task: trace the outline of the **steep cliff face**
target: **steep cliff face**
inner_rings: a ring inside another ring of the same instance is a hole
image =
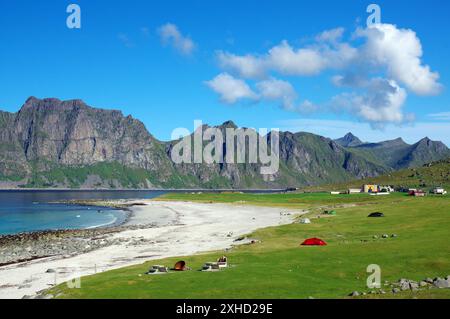
[[[318,179],[323,183],[327,182],[340,181],[346,180],[350,178],[362,178],[368,176],[376,176],[387,171],[385,167],[376,164],[358,155],[351,152],[334,141],[327,138],[308,133],[294,133],[281,133],[280,143],[281,151],[281,161],[285,163],[289,170],[301,175],[299,178],[303,178],[305,183],[309,185],[317,184]]]
[[[0,179],[4,179],[8,176],[15,176],[18,180],[30,173],[30,169],[24,153],[17,137],[15,130],[15,114],[4,112],[0,112]]]
[[[55,99],[38,100],[30,97],[15,117],[15,133],[28,161],[39,161],[43,160],[65,165],[90,165],[98,162],[109,161],[116,161],[130,166],[148,169],[155,169],[159,163],[153,151],[161,144],[149,134],[142,123],[130,117],[124,117],[121,112],[95,109],[89,107],[80,100],[67,101],[63,102]]]
[[[425,139],[414,145],[409,145],[400,140],[371,144],[360,144],[359,139],[352,135],[338,141],[308,133],[279,132],[280,157],[279,170],[269,177],[260,175],[261,163],[243,164],[228,163],[210,164],[177,164],[172,161],[171,152],[179,141],[163,142],[157,140],[148,132],[143,123],[129,116],[125,117],[120,111],[96,109],[88,106],[82,100],[61,101],[57,99],[38,99],[31,96],[17,113],[0,112],[0,186],[45,187],[64,187],[139,188],[161,187],[172,188],[252,188],[300,186],[336,182],[379,175],[398,167],[420,165],[424,162],[448,157],[450,152],[444,144]],[[227,128],[238,128],[231,120],[218,127],[225,138]],[[225,157],[228,145],[225,139],[221,146]],[[210,127],[205,126],[200,129],[204,132]],[[265,137],[270,145],[270,134]]]
[[[62,101],[55,99],[45,99],[41,100],[31,97],[26,102],[17,114],[3,113],[2,118],[3,125],[0,130],[0,143],[10,152],[2,157],[6,160],[16,159],[17,163],[25,169],[26,173],[30,173],[33,168],[44,171],[52,168],[56,165],[65,166],[86,166],[106,162],[116,162],[132,168],[138,168],[158,172],[158,177],[163,180],[168,178],[167,169],[171,167],[166,158],[163,144],[152,137],[141,122],[130,117],[124,117],[121,112],[90,108],[82,100]],[[19,171],[2,160],[1,174],[8,176]]]

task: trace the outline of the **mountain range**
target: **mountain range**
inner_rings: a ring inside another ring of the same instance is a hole
[[[261,164],[177,164],[172,161],[170,154],[177,141],[160,141],[148,132],[143,123],[129,116],[124,116],[120,111],[92,108],[80,100],[62,101],[54,98],[42,99],[30,97],[17,113],[0,112],[0,188],[67,188],[275,188],[298,187],[340,182],[376,176],[395,170],[420,166],[426,163],[450,157],[450,151],[445,144],[425,138],[412,145],[406,143],[401,139],[376,143],[365,143],[351,133],[342,138],[335,140],[309,133],[280,132],[280,170],[269,178],[264,178],[260,173]],[[231,120],[216,127],[222,130],[237,127]],[[202,126],[203,131],[209,126]],[[265,138],[270,139],[270,132]]]

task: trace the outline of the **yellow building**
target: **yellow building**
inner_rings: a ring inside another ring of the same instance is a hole
[[[378,185],[373,185],[367,184],[363,186],[364,192],[367,193],[377,193],[378,191]]]

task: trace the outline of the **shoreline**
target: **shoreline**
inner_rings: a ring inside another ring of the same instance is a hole
[[[35,296],[41,291],[80,276],[90,275],[96,272],[101,272],[142,263],[149,260],[170,257],[191,255],[207,251],[222,250],[244,242],[234,242],[239,238],[261,228],[291,223],[294,216],[306,213],[301,210],[293,210],[288,214],[280,214],[287,209],[246,205],[226,204],[214,204],[145,200],[120,200],[107,202],[130,205],[129,219],[119,227],[110,227],[82,230],[55,232],[44,232],[40,234],[29,234],[29,239],[36,242],[43,239],[44,246],[59,249],[57,254],[43,253],[41,258],[0,266],[0,277],[10,279],[0,283],[0,298],[21,298],[25,296]],[[26,247],[29,240],[16,241],[11,247],[17,246]],[[110,207],[104,202],[98,201],[104,207]]]
[[[86,231],[86,232],[96,230],[109,229],[118,228],[126,224],[129,220],[131,216],[132,212],[129,208],[130,206],[126,207],[112,206],[108,206],[96,204],[97,200],[91,204],[85,203],[76,203],[76,199],[72,201],[64,201],[48,202],[50,203],[70,205],[78,206],[95,207],[96,209],[115,210],[120,211],[124,213],[124,217],[105,224],[99,225],[90,226],[85,228],[77,228],[45,229],[41,230],[25,231],[17,233],[5,234],[0,234],[0,245],[6,241],[12,241],[15,239],[25,238],[27,237],[35,239],[39,239],[39,237],[57,235],[64,234],[71,235],[78,235]]]

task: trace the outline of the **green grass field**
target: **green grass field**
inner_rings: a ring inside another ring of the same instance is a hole
[[[400,193],[387,196],[310,194],[277,194],[267,195],[231,194],[167,194],[161,199],[189,201],[240,203],[286,207],[310,208],[313,223],[309,225],[294,224],[263,229],[251,234],[252,238],[259,238],[262,243],[236,247],[227,253],[231,267],[223,271],[215,273],[205,273],[198,271],[204,262],[214,260],[224,253],[219,251],[193,256],[184,256],[148,262],[143,264],[82,278],[82,289],[68,289],[65,284],[54,288],[49,292],[60,298],[260,298],[346,298],[351,291],[368,291],[366,284],[366,269],[369,264],[378,264],[382,271],[382,281],[394,282],[401,278],[416,280],[432,277],[450,275],[450,196],[439,197],[413,198]],[[180,259],[185,260],[193,271],[157,276],[143,275],[152,264],[164,264],[170,266]],[[377,295],[367,295],[366,298],[450,298],[450,289],[432,289],[415,293],[408,293]],[[300,242],[309,237],[320,237],[329,244],[324,247],[300,247]],[[316,219],[317,215],[328,206],[337,209],[338,216]],[[375,211],[385,212],[386,218],[367,218],[368,214]],[[381,239],[382,234],[398,234],[397,238]],[[380,239],[374,239],[373,235],[378,235]]]

